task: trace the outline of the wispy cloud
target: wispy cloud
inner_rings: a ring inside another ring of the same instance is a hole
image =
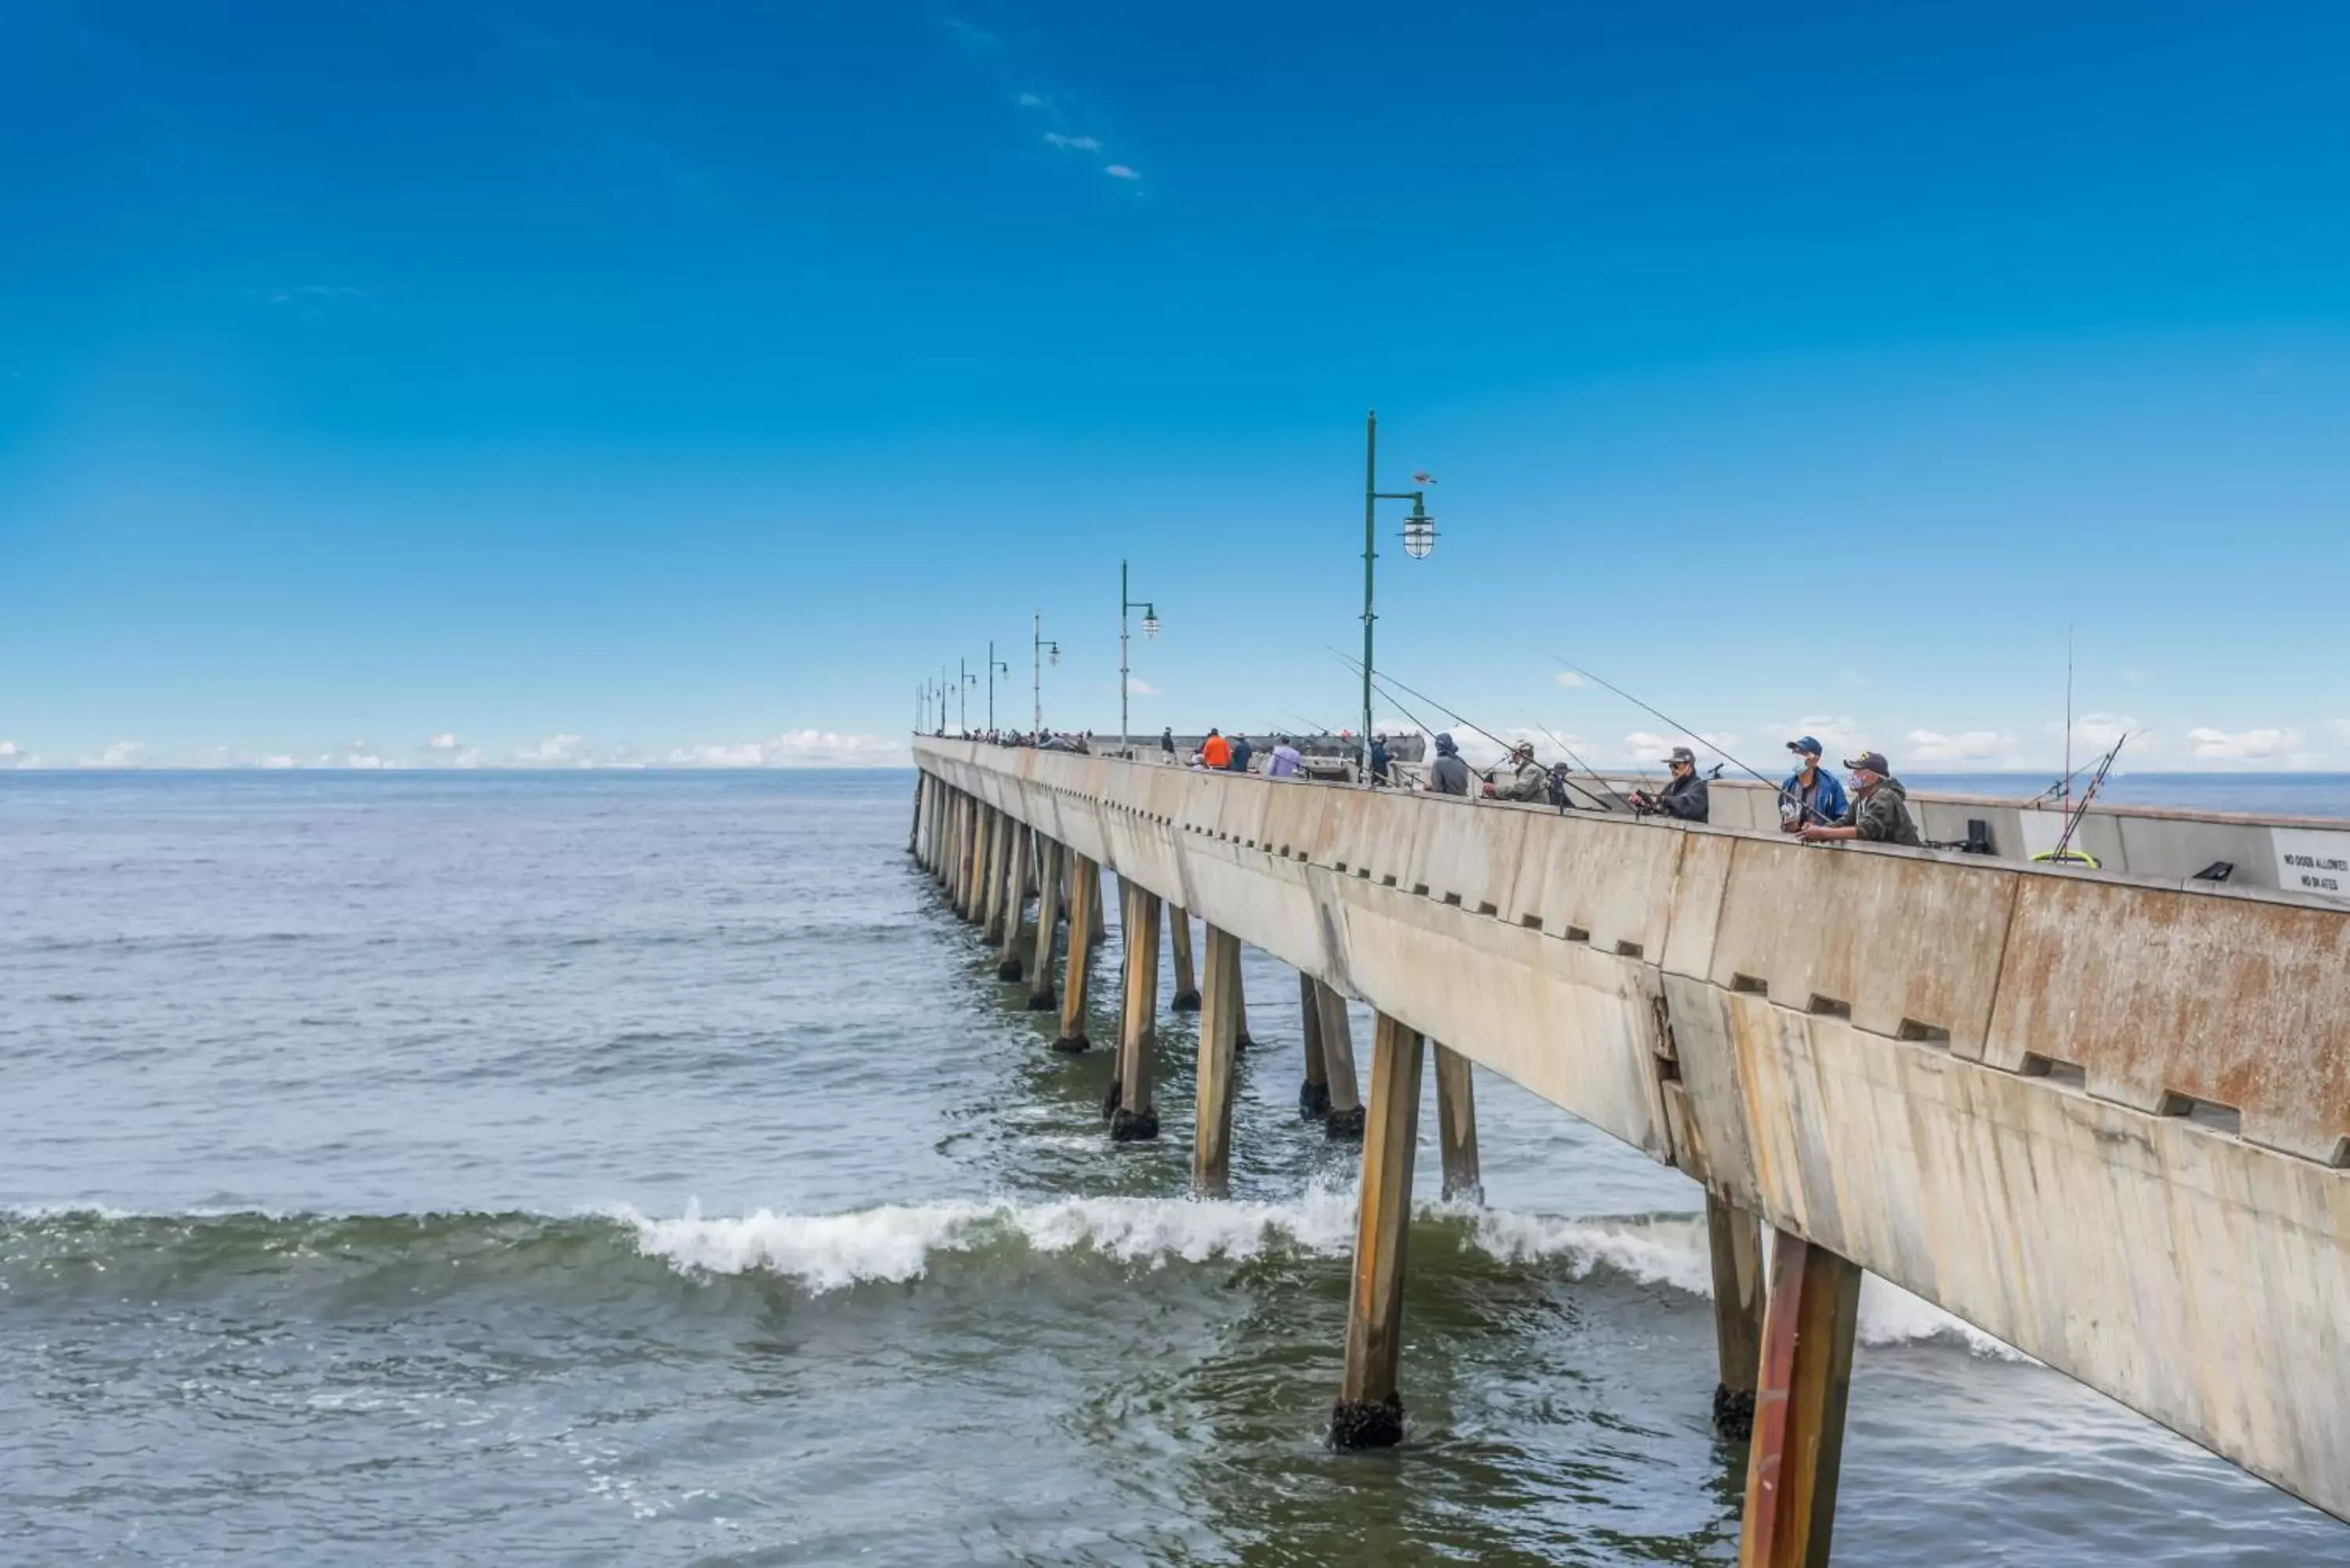
[[[372,289],[348,285],[303,284],[244,290],[245,297],[275,308],[307,315],[321,315],[334,309],[374,306],[378,296]]]
[[[906,744],[894,737],[806,729],[787,732],[761,742],[704,743],[671,750],[664,760],[671,766],[729,768],[881,766],[901,763],[909,757]]]
[[[1555,676],[1555,682],[1561,687],[1570,689],[1586,689],[1590,684],[1582,675],[1572,670],[1561,670]]]
[[[1114,138],[1104,128],[1104,117],[1086,104],[1080,96],[1054,82],[1034,36],[1009,36],[956,16],[938,17],[937,25],[972,69],[1020,111],[1024,136],[1040,135],[1045,145],[1061,152],[1092,154],[1125,153],[1125,158],[1100,165],[1105,175],[1122,182],[1139,182],[1143,178],[1124,149],[1114,149]]]
[[[1971,731],[1950,734],[1925,729],[1912,729],[1906,733],[1908,757],[1915,763],[1968,763],[1981,764],[2013,761],[2018,737],[2013,731]]]
[[[515,763],[524,766],[553,766],[581,765],[588,763],[584,737],[574,733],[556,733],[534,745],[517,749],[514,754]]]
[[[2233,732],[2209,727],[2191,728],[2187,734],[2194,756],[2206,760],[2235,762],[2279,760],[2298,750],[2301,735],[2294,729],[2277,727],[2255,728]]]

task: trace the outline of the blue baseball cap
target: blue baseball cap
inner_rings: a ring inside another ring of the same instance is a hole
[[[1821,743],[1816,738],[1806,735],[1787,743],[1787,749],[1792,752],[1805,753],[1816,757],[1824,754],[1824,749]]]

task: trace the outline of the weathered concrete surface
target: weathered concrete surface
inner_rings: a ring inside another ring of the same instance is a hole
[[[2341,1075],[2350,1054],[2350,915],[2310,899],[1924,852],[1799,846],[1773,834],[1681,827],[1211,774],[1055,753],[919,742],[919,765],[1131,880],[1699,1179],[1721,1198],[1863,1265],[2341,1517],[2350,1511],[2350,1172],[2289,1151],[2336,1158],[2350,1129]],[[2186,1115],[2184,1096],[2238,1107],[2247,1137]],[[2017,1072],[2043,1059],[2079,1064],[2100,1099],[2058,1076]]]

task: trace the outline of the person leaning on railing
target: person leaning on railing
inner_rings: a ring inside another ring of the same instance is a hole
[[[1503,764],[1510,774],[1504,779],[1499,767],[1489,774],[1482,792],[1486,797],[1501,801],[1542,803],[1547,796],[1548,772],[1535,759],[1531,742],[1520,742]]]
[[[1872,751],[1844,763],[1851,772],[1853,800],[1840,819],[1834,825],[1809,824],[1800,828],[1800,836],[1806,842],[1854,840],[1921,847],[1921,837],[1906,805],[1906,790],[1891,774],[1885,755]]]
[[[1436,757],[1430,769],[1429,789],[1430,793],[1466,797],[1471,794],[1471,774],[1465,762],[1460,755],[1453,737],[1449,732],[1439,734],[1435,739]]]
[[[1696,758],[1689,747],[1676,747],[1664,761],[1671,776],[1662,792],[1635,791],[1630,797],[1636,814],[1668,815],[1686,822],[1705,823],[1710,820],[1710,791],[1707,782],[1697,774]]]

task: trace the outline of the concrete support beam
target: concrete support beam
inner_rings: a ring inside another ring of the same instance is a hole
[[[1713,1423],[1718,1433],[1726,1438],[1742,1441],[1752,1437],[1763,1332],[1764,1301],[1759,1220],[1753,1214],[1709,1192],[1706,1210],[1712,1272],[1712,1299],[1718,1345],[1720,1376],[1713,1404]]]
[[[1330,1105],[1316,983],[1311,975],[1301,970],[1298,974],[1304,1052],[1304,1075],[1299,1096],[1299,1113],[1304,1120],[1322,1120],[1327,1117]]]
[[[1433,1044],[1443,1199],[1482,1204],[1482,1195],[1471,1061],[1440,1044]]]
[[[1739,1568],[1824,1568],[1828,1563],[1862,1273],[1860,1266],[1789,1231],[1774,1231],[1773,1262],[1745,1496]]]
[[[1229,1186],[1230,1151],[1235,1054],[1241,1011],[1240,945],[1237,939],[1210,924],[1205,929],[1205,972],[1199,1034],[1193,1172],[1194,1187],[1204,1193],[1222,1194]]]
[[[1062,888],[1065,878],[1065,848],[1056,841],[1039,832],[1036,836],[1040,868],[1033,952],[1029,971],[1031,987],[1026,1008],[1032,1012],[1051,1012],[1056,1002],[1053,964],[1056,926],[1060,918]]]
[[[1057,1051],[1074,1054],[1087,1051],[1087,1000],[1091,951],[1081,935],[1097,917],[1102,877],[1097,864],[1088,857],[1073,852],[1067,856],[1069,881],[1068,940],[1062,992],[1060,1031],[1053,1047]]]
[[[944,788],[943,784],[932,775],[924,773],[921,776],[924,784],[923,804],[919,846],[919,860],[924,869],[935,875],[938,860],[938,838],[941,802]]]
[[[1104,903],[1100,888],[1101,873],[1099,862],[1086,861],[1081,863],[1094,882],[1093,896],[1087,900],[1087,942],[1089,949],[1106,945],[1107,934]]]
[[[1328,1088],[1328,1114],[1325,1123],[1326,1136],[1333,1139],[1355,1139],[1364,1136],[1366,1115],[1359,1092],[1346,999],[1330,985],[1317,981],[1315,985],[1316,1010],[1320,1023],[1320,1040]]]
[[[1113,1140],[1123,1142],[1156,1138],[1159,1128],[1152,1100],[1152,1070],[1155,1044],[1161,899],[1146,888],[1121,877],[1123,968],[1124,981],[1118,1068],[1106,1106]]]
[[[957,887],[957,906],[962,918],[967,922],[974,919],[977,907],[977,891],[984,872],[986,833],[988,824],[987,808],[974,797],[966,804],[964,826],[964,844]]]
[[[1402,1407],[1397,1386],[1402,1325],[1402,1302],[1422,1066],[1422,1037],[1382,1013],[1375,1025],[1370,1110],[1363,1153],[1356,1255],[1347,1324],[1344,1382],[1331,1419],[1330,1442],[1340,1449],[1391,1446],[1402,1436]]]
[[[984,808],[976,798],[967,798],[964,804],[962,846],[958,865],[955,902],[959,912],[966,921],[975,919],[976,890],[983,867],[983,846]]]
[[[1001,942],[1010,885],[1012,846],[1015,825],[1010,815],[991,808],[984,877],[980,889],[979,916],[983,938],[992,944]]]
[[[1170,903],[1165,909],[1170,929],[1175,989],[1170,1005],[1174,1012],[1192,1012],[1201,1009],[1201,996],[1194,970],[1191,921],[1188,912],[1183,907]]]
[[[1026,826],[1014,822],[1009,832],[1010,849],[1002,887],[999,914],[1000,932],[997,974],[1000,981],[1018,981],[1024,971],[1021,955],[1022,917],[1031,877],[1032,833]]]

